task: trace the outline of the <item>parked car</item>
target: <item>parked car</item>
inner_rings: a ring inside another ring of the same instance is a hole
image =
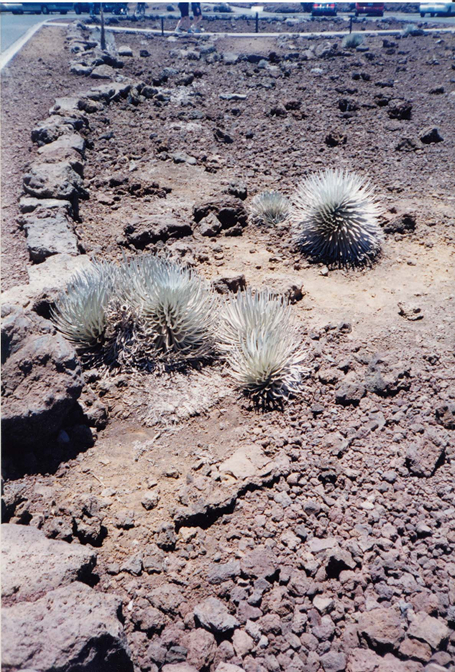
[[[419,8],[420,16],[423,17],[427,14],[433,17],[436,16],[455,16],[455,2],[450,3],[422,3]]]
[[[369,16],[378,16],[382,17],[384,13],[384,3],[367,2],[365,3],[356,3],[355,8],[355,15],[358,16],[362,14]]]
[[[337,14],[336,3],[314,3],[311,12],[312,16],[336,16]]]
[[[100,9],[101,3],[97,2],[93,3],[87,2],[82,2],[78,3],[74,3],[74,10],[78,15],[83,13],[98,14],[100,13]],[[103,11],[106,13],[112,13],[117,15],[126,14],[128,13],[128,3],[115,3],[103,3]]]
[[[14,5],[11,11],[14,14],[23,14],[27,13],[38,14],[49,14],[53,12],[58,12],[61,14],[67,14],[68,11],[73,11],[73,3],[59,2],[52,3],[34,2],[28,2],[26,3],[21,3]]]

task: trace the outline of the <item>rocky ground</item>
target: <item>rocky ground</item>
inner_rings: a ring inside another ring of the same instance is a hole
[[[58,28],[39,34],[7,69],[3,84],[3,177],[5,206],[2,314],[4,454],[3,536],[4,670],[143,670],[147,672],[338,672],[438,672],[455,669],[454,338],[454,37],[446,34],[368,39],[360,50],[343,50],[339,40],[257,39],[250,42],[121,36],[114,57],[91,51],[94,34],[71,27],[68,38]],[[240,286],[269,286],[290,296],[307,356],[308,373],[299,396],[281,410],[260,412],[236,393],[221,363],[170,375],[82,370],[76,356],[47,320],[57,289],[89,256],[112,259],[164,249],[198,269],[221,293]],[[251,196],[270,187],[290,196],[301,177],[327,166],[351,168],[371,177],[383,204],[384,252],[371,268],[349,273],[306,262],[295,248],[287,225],[276,231],[260,229],[247,220]]]

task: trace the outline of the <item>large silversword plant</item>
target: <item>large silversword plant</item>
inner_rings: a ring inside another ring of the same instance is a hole
[[[296,241],[303,252],[313,258],[332,266],[353,266],[363,264],[377,255],[381,248],[383,234],[378,222],[380,211],[374,192],[367,180],[355,174],[342,170],[328,170],[311,176],[302,182],[297,189],[293,201],[292,219]]]
[[[132,279],[133,294],[132,301],[136,303],[135,309],[139,315],[140,330],[157,356],[163,356],[172,360],[183,360],[203,358],[210,355],[213,350],[213,330],[215,299],[206,282],[190,269],[186,268],[171,260],[146,255],[129,262],[128,272]]]
[[[302,363],[304,356],[301,350],[299,337],[292,321],[291,310],[284,298],[274,295],[268,290],[259,291],[254,294],[249,289],[227,300],[222,312],[217,334],[219,349],[224,353],[232,376],[241,390],[263,406],[281,401],[297,391],[300,383],[303,371]]]

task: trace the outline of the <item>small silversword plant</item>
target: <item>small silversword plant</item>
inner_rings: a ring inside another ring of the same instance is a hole
[[[270,405],[281,401],[297,391],[301,379],[303,355],[300,348],[298,335],[292,322],[290,308],[284,298],[272,294],[267,290],[259,291],[254,294],[249,290],[238,294],[227,301],[222,312],[218,333],[218,341],[219,347],[226,357],[230,373],[241,390],[261,405]]]
[[[273,226],[279,224],[287,219],[290,209],[290,203],[282,194],[276,191],[267,191],[257,195],[252,199],[250,207],[250,214],[253,222],[260,224],[265,224],[269,226]]]
[[[345,36],[342,41],[342,47],[345,48],[354,49],[359,46],[364,42],[364,37],[357,33],[352,33]]]

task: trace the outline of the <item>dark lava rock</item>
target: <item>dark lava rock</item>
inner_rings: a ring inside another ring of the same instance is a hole
[[[200,234],[206,237],[216,237],[221,230],[221,224],[220,222],[214,213],[209,213],[207,217],[203,218],[199,223],[199,230]]]
[[[226,606],[218,598],[210,597],[194,608],[194,615],[197,623],[215,634],[222,634],[230,632],[240,625],[239,621],[229,613]]]
[[[367,390],[381,396],[394,396],[400,391],[409,389],[411,382],[411,377],[409,368],[404,364],[399,363],[390,367],[377,355],[372,358],[365,375],[365,385]]]
[[[246,289],[246,280],[244,275],[240,275],[238,276],[228,277],[224,277],[216,279],[212,282],[213,289],[218,293],[221,294],[237,293],[238,291]]]
[[[346,98],[343,98],[338,100],[338,106],[341,112],[349,112],[356,111],[359,109],[359,105],[354,101]]]
[[[239,199],[244,200],[247,198],[248,194],[247,186],[241,182],[232,182],[227,188],[225,192]]]
[[[72,201],[80,197],[87,199],[88,195],[82,185],[82,179],[78,173],[74,170],[68,160],[54,163],[33,163],[27,174],[24,175],[23,181],[25,191],[32,196],[42,199],[64,199]]]
[[[326,555],[326,571],[328,578],[338,578],[341,572],[345,570],[351,570],[355,569],[356,564],[348,550],[336,548],[335,549],[329,550]]]
[[[360,401],[365,395],[366,391],[364,385],[357,383],[353,383],[343,382],[336,391],[336,395],[335,398],[337,403],[345,406],[350,405],[358,405]]]
[[[180,605],[184,602],[184,597],[176,585],[168,583],[164,583],[153,589],[148,593],[147,598],[154,608],[160,609],[165,613],[174,614],[178,613]]]
[[[437,446],[431,441],[426,440],[417,442],[408,447],[406,454],[406,464],[411,474],[420,477],[430,477],[434,474],[438,467],[443,464],[445,457],[445,450],[443,446]]]
[[[79,582],[48,592],[46,596],[34,602],[24,602],[2,610],[2,669],[8,672],[27,668],[47,672],[58,670],[95,670],[99,672],[111,672],[117,670],[133,672],[133,665],[120,618],[121,610],[121,599],[113,595],[103,594]]]
[[[330,147],[334,147],[346,144],[347,140],[347,136],[341,132],[336,131],[332,131],[326,135],[325,140],[325,144]]]
[[[383,229],[385,233],[398,233],[403,234],[408,233],[414,231],[416,227],[416,222],[414,214],[404,213],[393,219],[386,224]]]
[[[272,550],[258,548],[245,554],[241,561],[242,574],[248,577],[261,578],[269,579],[274,577],[277,571],[277,560]]]
[[[287,112],[286,108],[282,105],[274,105],[269,111],[269,116],[274,117],[283,118],[287,116]]]
[[[76,544],[69,544],[63,541],[48,539],[41,530],[31,526],[8,524],[3,524],[1,528],[2,534],[2,598],[13,598],[17,601],[34,599],[41,594],[64,586],[77,580],[85,580],[89,578],[96,563],[96,555],[94,551]]]
[[[232,144],[234,141],[232,137],[221,129],[217,127],[214,131],[214,136],[217,141],[220,142],[227,144]]]
[[[399,617],[396,611],[391,608],[378,608],[371,611],[360,614],[358,625],[359,636],[367,645],[381,653],[396,649],[403,638],[405,633]]]
[[[387,112],[388,116],[392,119],[405,120],[411,119],[412,115],[412,103],[408,101],[404,100],[391,100],[388,107]]]
[[[435,95],[441,95],[445,93],[445,89],[444,86],[438,86],[431,88],[429,91],[430,94]]]
[[[428,144],[441,142],[445,139],[441,135],[437,127],[429,127],[422,131],[420,137],[421,143]]]
[[[27,313],[16,307],[4,306],[2,328],[2,435],[4,450],[16,446],[35,446],[42,445],[58,432],[80,395],[83,383],[81,369],[75,351],[61,335],[56,333],[54,327],[47,321],[32,313]]]
[[[147,245],[155,243],[159,241],[166,241],[171,238],[178,239],[187,236],[192,235],[192,229],[190,225],[180,221],[170,216],[156,216],[146,219],[137,219],[127,224],[124,229],[126,240],[131,244],[138,249],[144,249]]]
[[[451,430],[455,429],[455,402],[448,402],[442,404],[436,408],[435,414],[436,420],[439,424],[443,426],[447,429]]]
[[[207,581],[212,584],[217,585],[227,580],[237,578],[240,574],[240,565],[239,561],[234,561],[223,564],[218,564],[214,563],[209,567]]]
[[[156,543],[158,547],[164,550],[173,550],[177,539],[176,537],[174,525],[171,523],[163,523],[159,528],[156,535]]]
[[[390,79],[388,80],[384,80],[376,82],[375,81],[375,86],[382,88],[390,88],[394,87],[394,80]]]
[[[384,107],[388,105],[391,99],[391,97],[386,95],[382,93],[379,93],[374,96],[374,100],[375,104],[379,107]]]
[[[242,202],[234,198],[219,198],[219,199],[208,201],[194,206],[193,211],[194,218],[197,224],[211,213],[214,213],[220,222],[223,230],[232,228],[238,224],[242,227],[246,226],[248,222],[248,214],[246,209]]]
[[[402,138],[397,144],[395,147],[396,152],[397,151],[414,151],[418,149],[418,145],[414,139],[410,138]]]
[[[74,230],[74,223],[62,209],[53,208],[48,210],[41,208],[36,208],[33,212],[22,216],[19,221],[26,234],[26,243],[30,258],[34,263],[41,263],[51,256],[57,254],[68,254],[76,257],[79,253],[78,239]]]

